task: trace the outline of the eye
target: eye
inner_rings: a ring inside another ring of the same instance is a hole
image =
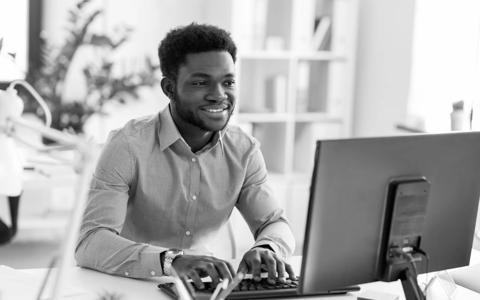
[[[235,85],[235,80],[231,79],[232,80],[226,80],[224,83],[225,86],[230,87],[234,87]]]
[[[203,86],[207,85],[207,81],[201,80],[196,80],[198,81],[194,81],[190,84],[193,86]]]

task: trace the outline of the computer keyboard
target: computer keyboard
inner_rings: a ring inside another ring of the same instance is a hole
[[[298,282],[298,278],[294,280],[288,279],[284,282],[277,280],[274,284],[268,283],[267,278],[263,278],[257,282],[252,279],[248,278],[249,279],[243,279],[240,283],[230,294],[226,299],[246,299],[265,298],[286,297],[290,296],[297,295]],[[202,292],[212,293],[215,288],[210,282],[205,282],[205,288]]]
[[[296,280],[287,279],[286,282],[281,282],[277,280],[275,284],[271,284],[267,282],[267,278],[263,278],[258,283],[250,278],[243,279],[240,283],[229,295],[226,299],[272,299],[290,297],[297,297],[302,294],[298,291],[299,281],[298,276]],[[206,289],[198,290],[189,282],[188,284],[196,291],[197,295],[196,299],[209,299],[215,288],[211,282],[204,282],[205,288]],[[360,290],[359,286],[352,286],[343,288],[320,292],[315,293],[315,295],[337,295]],[[164,283],[157,286],[174,299],[177,299],[175,288],[173,283]]]
[[[267,282],[267,278],[262,278],[261,281],[255,281],[252,279],[248,278],[242,280],[238,286],[230,293],[227,299],[245,299],[268,298],[288,297],[297,295],[298,279],[294,280],[288,279],[284,282],[276,281],[274,285]],[[187,283],[196,291],[197,295],[211,295],[215,289],[215,286],[210,282],[204,282],[205,288],[201,290],[197,289],[191,283]],[[177,299],[176,290],[173,283],[164,283],[157,285],[160,289],[169,295],[174,299]],[[202,297],[208,300],[208,297]]]

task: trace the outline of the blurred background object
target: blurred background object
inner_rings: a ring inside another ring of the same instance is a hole
[[[158,65],[156,65],[147,57],[141,62],[137,61],[135,66],[128,69],[112,59],[116,51],[129,40],[133,28],[123,25],[117,26],[112,32],[101,33],[94,29],[95,22],[100,22],[103,15],[103,9],[94,7],[92,0],[81,0],[68,9],[68,17],[65,21],[65,29],[68,35],[60,45],[54,45],[47,36],[42,36],[41,53],[41,68],[31,69],[27,76],[27,81],[31,83],[47,101],[52,111],[53,118],[52,127],[60,130],[67,129],[77,133],[82,133],[85,122],[93,113],[105,114],[104,105],[109,101],[115,101],[119,103],[125,103],[139,98],[138,90],[142,87],[157,84],[159,79],[157,75]],[[69,86],[67,80],[74,80],[71,73],[81,71],[73,67],[78,56],[85,55],[85,51],[91,52],[90,60],[80,68],[84,78],[76,80],[75,84],[83,84],[85,88],[84,94],[78,94],[70,99],[66,98],[66,90]],[[42,117],[42,112],[32,105],[27,105],[26,112],[33,112]]]

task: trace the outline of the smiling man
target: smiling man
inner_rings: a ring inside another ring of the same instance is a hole
[[[267,171],[258,142],[238,128],[228,123],[235,107],[236,95],[235,74],[236,46],[227,32],[211,25],[191,24],[171,30],[162,41],[158,50],[163,78],[160,85],[171,102],[160,114],[130,121],[122,129],[112,132],[98,161],[76,250],[76,258],[79,265],[108,273],[135,278],[146,278],[172,274],[172,269],[192,279],[197,288],[203,288],[202,277],[210,276],[214,284],[225,278],[231,279],[235,272],[229,263],[201,251],[210,237],[216,234],[227,221],[236,206],[251,229],[255,242],[250,250],[245,253],[237,271],[251,273],[258,281],[262,270],[268,271],[269,280],[295,276],[290,265],[284,261],[293,252],[294,240],[283,211],[277,204],[267,183]]]

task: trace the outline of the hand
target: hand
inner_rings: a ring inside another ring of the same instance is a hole
[[[214,287],[222,280],[228,278],[230,282],[235,273],[233,268],[230,263],[211,256],[183,255],[175,258],[172,264],[173,267],[180,277],[183,275],[191,279],[197,289],[204,289],[204,284],[200,278],[210,276]]]
[[[277,277],[281,282],[285,282],[286,274],[287,272],[290,279],[296,279],[296,277],[292,267],[281,258],[276,255],[273,251],[265,248],[258,247],[254,247],[245,254],[238,268],[238,272],[251,273],[255,281],[261,281],[261,276],[262,268],[269,272],[267,281],[271,284],[275,284]]]

